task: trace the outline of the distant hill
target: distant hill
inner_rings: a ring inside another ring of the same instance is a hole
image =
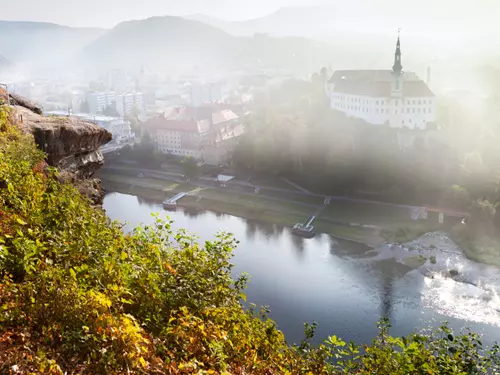
[[[0,21],[0,54],[17,65],[23,66],[33,66],[42,67],[47,64],[53,65],[55,63],[63,64],[80,51],[86,45],[98,38],[105,33],[105,30],[92,28],[73,28],[49,23],[31,22]]]
[[[230,67],[239,67],[291,69],[295,71],[310,72],[329,62],[333,55],[330,46],[305,38],[294,37],[278,38],[260,34],[252,37],[235,37],[213,26],[200,22],[177,17],[166,16],[127,22],[120,24],[84,49],[83,60],[94,67],[105,68],[137,68],[143,65],[153,69],[159,69],[205,67],[225,68]]]
[[[179,17],[165,16],[121,23],[84,49],[84,58],[86,62],[105,67],[137,67],[143,65],[156,68],[168,66],[179,66],[218,63],[231,60],[237,45],[236,39],[225,32],[212,26],[200,22],[184,19]]]
[[[489,0],[478,0],[474,2],[456,2],[451,5],[447,2],[437,2],[433,0],[422,0],[402,6],[400,0],[381,0],[377,1],[357,0],[333,1],[329,5],[313,6],[284,7],[269,15],[244,21],[228,22],[203,15],[190,15],[185,18],[197,20],[210,24],[236,36],[248,36],[258,33],[265,33],[275,36],[288,36],[321,37],[338,36],[352,31],[365,32],[390,32],[392,36],[400,26],[406,34],[413,34],[456,33],[457,35],[482,33],[499,35],[500,28],[497,20],[498,2]]]
[[[0,70],[4,68],[9,67],[11,64],[9,60],[8,60],[4,57],[0,55]]]
[[[220,28],[233,35],[240,36],[251,36],[257,33],[266,34],[283,37],[286,36],[298,36],[309,37],[333,32],[335,25],[335,12],[333,8],[329,6],[304,6],[300,7],[288,7],[282,8],[271,14],[263,17],[245,21],[229,22],[212,17],[198,14],[186,16],[186,18],[207,23],[216,27]]]

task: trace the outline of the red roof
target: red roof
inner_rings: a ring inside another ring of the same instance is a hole
[[[200,131],[199,126],[197,122],[192,120],[190,121],[173,120],[169,120],[163,117],[159,117],[146,121],[144,124],[145,127],[152,130],[165,130],[182,132],[191,133],[199,133]]]
[[[391,81],[374,81],[356,80],[340,79],[334,86],[334,91],[337,92],[347,94],[374,97],[391,97]],[[407,81],[403,82],[403,98],[414,97],[434,97],[435,95],[423,81],[419,80],[417,81]]]
[[[389,82],[392,81],[392,70],[339,70],[334,72],[334,73],[328,83],[337,83],[341,80],[372,81],[385,81]],[[403,72],[404,81],[412,81],[419,80],[415,73],[411,72]]]

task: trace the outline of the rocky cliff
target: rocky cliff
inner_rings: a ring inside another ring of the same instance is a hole
[[[102,203],[103,194],[99,180],[91,178],[94,174],[104,163],[104,158],[98,148],[112,140],[111,134],[104,129],[92,123],[69,117],[51,116],[47,117],[43,116],[41,107],[17,95],[8,94],[0,88],[0,105],[10,105],[10,121],[25,131],[33,134],[37,146],[47,154],[46,161],[48,165],[58,168],[62,180],[73,183],[83,193],[87,195],[97,204]]]

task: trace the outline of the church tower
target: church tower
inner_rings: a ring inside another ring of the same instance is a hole
[[[391,127],[400,128],[404,126],[408,126],[411,124],[404,124],[403,114],[404,112],[403,87],[404,83],[404,76],[402,63],[401,58],[401,47],[399,31],[398,29],[398,36],[394,60],[394,63],[391,74],[392,79],[391,88],[391,108],[390,125]]]

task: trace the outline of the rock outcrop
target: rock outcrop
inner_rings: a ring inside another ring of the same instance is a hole
[[[7,97],[7,93],[0,89],[0,103],[10,104],[11,110],[10,116],[11,122],[23,130],[32,134],[38,147],[47,154],[47,164],[59,169],[61,181],[73,183],[83,193],[88,196],[97,204],[102,204],[103,193],[98,179],[91,179],[94,174],[104,163],[104,157],[99,150],[101,146],[112,140],[111,133],[95,124],[71,117],[47,116],[41,116],[42,111],[41,107],[21,97],[12,94]]]

